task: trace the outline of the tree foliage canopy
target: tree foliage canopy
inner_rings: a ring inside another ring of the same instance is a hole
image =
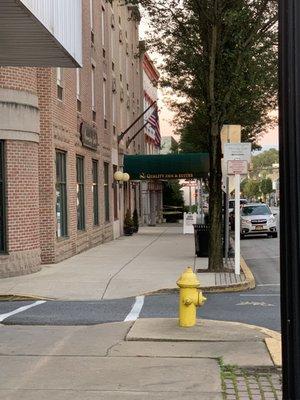
[[[252,157],[253,169],[253,174],[257,174],[263,170],[264,170],[268,171],[272,169],[273,164],[275,164],[279,163],[279,152],[277,149],[273,148],[256,155]]]
[[[225,124],[239,124],[243,126],[243,141],[255,141],[258,134],[262,132],[266,124],[270,122],[269,111],[276,107],[277,95],[277,32],[276,28],[277,14],[277,2],[273,0],[144,0],[140,2],[146,7],[154,27],[151,43],[155,50],[164,56],[164,76],[161,84],[171,87],[182,100],[176,103],[183,146],[187,143],[187,136],[189,131],[192,144],[197,130],[202,147],[208,145],[206,138],[210,131],[210,119],[214,107],[219,126]],[[213,26],[217,28],[213,39]]]
[[[210,154],[209,203],[211,227],[210,236],[211,240],[209,269],[219,269],[222,264],[222,233],[221,152],[220,132],[223,124],[239,124],[244,127],[243,140],[253,141],[269,120],[268,112],[276,106],[277,76],[277,34],[276,25],[278,17],[277,0],[139,0],[150,16],[153,27],[151,42],[154,49],[163,56],[163,74],[162,84],[171,87],[177,95],[179,100],[176,104],[182,137],[181,145],[208,150]],[[188,141],[192,137],[192,143]]]

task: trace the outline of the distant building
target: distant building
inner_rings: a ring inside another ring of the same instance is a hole
[[[142,197],[141,201],[142,205],[142,223],[154,226],[158,222],[162,222],[162,185],[161,181],[154,180],[152,181],[142,181]],[[161,138],[159,124],[159,117],[157,103],[155,103],[144,116],[144,123],[148,122],[144,129],[144,153],[148,155],[160,154]],[[146,52],[143,58],[143,79],[144,101],[144,110],[147,110],[152,104],[158,100],[158,89],[159,74],[152,60]]]
[[[160,153],[163,154],[168,154],[172,152],[174,148],[177,148],[178,144],[178,143],[174,138],[173,136],[162,136],[161,147]]]

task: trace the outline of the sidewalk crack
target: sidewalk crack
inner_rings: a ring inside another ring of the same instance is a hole
[[[103,300],[107,292],[109,286],[114,278],[121,272],[133,261],[137,258],[147,249],[154,243],[163,235],[164,235],[168,228],[167,228],[161,233],[146,246],[141,250],[133,257],[120,268],[116,273],[111,276],[107,284],[101,297],[101,300]]]

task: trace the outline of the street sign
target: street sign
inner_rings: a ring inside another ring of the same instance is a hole
[[[227,171],[228,175],[234,175],[236,174],[243,175],[247,174],[248,170],[248,164],[246,160],[228,160],[227,165]]]
[[[225,143],[224,148],[224,160],[225,162],[229,160],[245,160],[250,163],[251,159],[251,143]]]
[[[193,225],[196,224],[197,215],[196,213],[192,213],[188,212],[190,213],[184,213],[184,219],[183,230],[183,234],[192,234],[194,233],[194,229]]]
[[[181,186],[188,187],[192,187],[196,188],[197,187],[197,183],[195,182],[185,182],[181,184],[183,185]]]

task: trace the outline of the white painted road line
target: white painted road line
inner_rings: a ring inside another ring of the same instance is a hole
[[[276,287],[280,286],[279,282],[278,284],[258,284],[257,287],[272,287],[272,286]]]
[[[137,299],[136,300],[130,312],[124,320],[124,322],[132,321],[136,321],[138,318],[142,309],[144,302],[144,300],[145,296],[139,296],[135,298]]]
[[[2,314],[0,316],[0,322],[4,321],[5,319],[9,318],[9,317],[27,310],[33,307],[40,305],[44,303],[46,303],[46,301],[37,301],[32,304],[25,306],[19,308],[15,310],[8,313]]]

